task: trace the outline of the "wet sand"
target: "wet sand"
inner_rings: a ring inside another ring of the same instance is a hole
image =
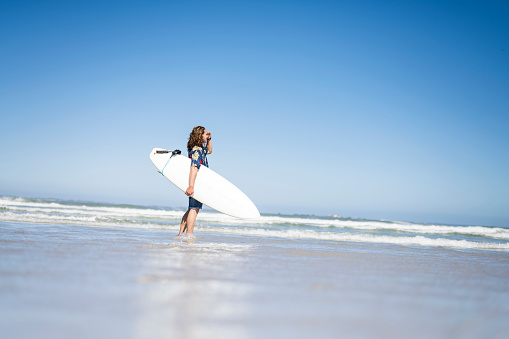
[[[409,338],[504,338],[509,332],[509,254],[500,252],[474,251],[392,245],[321,241],[226,235],[198,232],[195,241],[174,240],[174,232],[160,230],[115,228],[0,222],[0,337],[5,338],[307,338]]]

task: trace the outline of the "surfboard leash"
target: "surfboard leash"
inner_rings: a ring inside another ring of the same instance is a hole
[[[165,164],[163,168],[160,173],[164,176],[164,170],[167,165],[173,156],[182,154],[181,153],[181,151],[177,149],[171,152],[172,154]],[[170,153],[170,151],[166,150],[162,150],[160,151],[156,151],[156,153],[161,154]]]

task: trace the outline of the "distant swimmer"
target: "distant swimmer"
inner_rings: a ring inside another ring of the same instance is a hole
[[[184,232],[188,235],[192,235],[197,215],[200,209],[202,209],[202,203],[193,198],[195,182],[199,168],[202,166],[208,167],[207,155],[211,154],[212,152],[211,132],[200,126],[195,126],[190,134],[187,145],[188,155],[191,160],[191,165],[189,177],[189,185],[185,192],[189,199],[188,209],[182,218],[178,237]]]

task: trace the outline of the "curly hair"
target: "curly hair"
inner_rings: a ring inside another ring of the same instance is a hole
[[[205,130],[206,129],[202,126],[195,126],[190,134],[187,146],[188,151],[190,151],[196,146],[202,147],[203,145],[203,141],[202,137]]]

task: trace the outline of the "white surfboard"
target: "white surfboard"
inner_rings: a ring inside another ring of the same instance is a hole
[[[193,197],[197,200],[215,210],[228,215],[240,218],[255,218],[260,216],[259,212],[254,204],[243,192],[230,182],[212,170],[202,165],[199,170],[196,178]],[[154,148],[149,156],[151,160],[161,174],[169,180],[182,191],[185,192],[189,185],[189,177],[191,162],[189,158],[171,151],[159,148]]]

